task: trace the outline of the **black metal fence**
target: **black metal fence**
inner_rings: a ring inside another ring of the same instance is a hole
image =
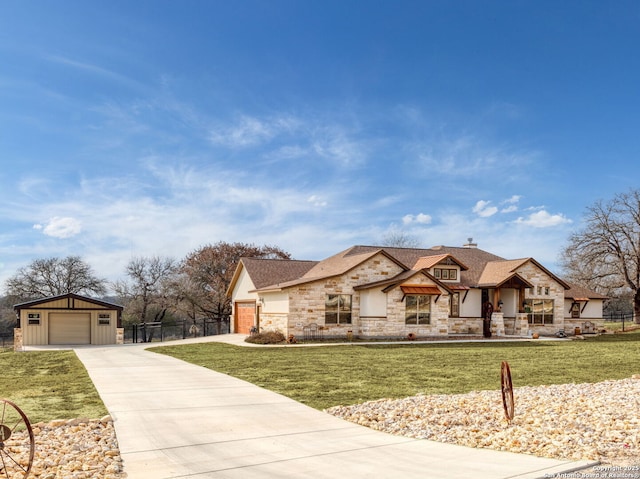
[[[608,311],[603,313],[603,319],[608,322],[634,322],[634,312]]]
[[[0,333],[0,350],[11,349],[13,348],[14,341],[14,337],[13,333]]]
[[[166,341],[223,334],[228,334],[230,331],[230,317],[216,319],[179,320],[164,322],[156,322],[138,323],[124,327],[124,341],[129,343]]]

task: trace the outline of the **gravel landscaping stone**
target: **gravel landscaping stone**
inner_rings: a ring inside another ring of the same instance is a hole
[[[473,447],[486,448],[567,460],[599,460],[609,472],[625,471],[626,477],[640,478],[640,374],[628,379],[590,384],[571,384],[514,388],[515,415],[511,424],[505,419],[500,391],[482,391],[456,395],[421,395],[400,399],[386,399],[348,406],[337,406],[326,410],[332,415],[387,433]],[[111,416],[97,420],[75,419],[32,424],[36,446],[35,457],[30,477],[37,479],[119,479],[126,478]]]
[[[511,424],[506,420],[500,391],[483,391],[457,395],[416,396],[395,400],[387,399],[349,406],[339,406],[328,409],[328,413],[355,423],[392,434],[415,438],[420,438],[478,448],[487,448],[559,459],[580,460],[599,460],[603,464],[613,466],[640,466],[640,374],[628,379],[588,384],[571,384],[514,388],[515,415]],[[631,468],[627,470],[638,474],[630,477],[640,477],[640,470]]]
[[[127,477],[123,470],[123,466],[112,421],[110,415],[98,420],[79,419],[67,420],[58,420],[45,423],[32,424],[35,443],[35,456],[29,478],[38,479],[119,479]],[[20,464],[25,465],[22,458]],[[22,433],[16,433],[17,438]]]

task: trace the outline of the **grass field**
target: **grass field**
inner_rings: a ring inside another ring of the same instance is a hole
[[[159,347],[152,350],[243,379],[280,393],[319,409],[342,404],[352,404],[384,398],[397,398],[420,394],[452,394],[480,390],[500,389],[500,364],[504,359],[510,363],[514,386],[593,382],[609,379],[621,379],[640,373],[640,330],[632,333],[600,336],[583,341],[502,343],[491,341],[472,343],[395,345],[356,345],[298,348],[246,348],[217,343]]]
[[[37,351],[16,353],[12,351],[0,352],[0,398],[8,399],[17,404],[25,413],[32,423],[57,419],[86,418],[99,418],[105,415],[107,411],[85,369],[73,351]]]
[[[420,394],[452,394],[487,389],[499,389],[499,372],[502,359],[510,362],[514,386],[601,381],[607,379],[620,379],[640,373],[640,330],[631,333],[601,336],[584,341],[503,343],[491,341],[477,343],[390,345],[352,345],[302,348],[238,347],[217,343],[156,347],[151,350],[166,354],[246,380],[288,396],[319,409],[341,404],[351,404],[383,398],[397,398]],[[0,397],[10,399],[23,409],[32,422],[81,417],[98,418],[107,412],[82,364],[72,351],[35,351],[24,353],[0,352]]]

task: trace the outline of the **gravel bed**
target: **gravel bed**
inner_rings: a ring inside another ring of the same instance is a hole
[[[514,388],[515,415],[511,424],[506,420],[500,391],[483,391],[457,395],[421,395],[395,400],[378,400],[357,405],[332,407],[326,412],[355,423],[392,434],[480,448],[487,448],[552,458],[574,460],[599,460],[603,465],[628,467],[627,472],[636,472],[631,477],[640,477],[640,458],[640,374],[632,378],[591,384],[572,384]]]
[[[35,444],[35,455],[29,479],[120,479],[125,477],[113,423],[110,416],[97,420],[80,419],[66,420],[58,420],[46,423],[32,424]],[[25,445],[23,433],[13,434],[11,441],[21,445]],[[16,457],[20,465],[25,466],[24,458]]]

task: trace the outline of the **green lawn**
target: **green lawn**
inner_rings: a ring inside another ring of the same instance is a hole
[[[57,419],[86,418],[99,418],[105,415],[107,411],[85,369],[73,351],[44,351],[22,352],[5,351],[0,353],[0,397],[12,401],[22,409],[32,423]]]
[[[468,344],[356,345],[296,348],[240,347],[217,343],[156,347],[153,351],[164,353],[232,375],[284,394],[318,409],[340,404],[350,404],[383,398],[396,398],[419,394],[448,394],[499,388],[500,361],[506,360],[510,363],[515,386],[579,382],[591,382],[629,377],[640,372],[640,330],[632,333],[602,336],[585,341],[501,343],[491,341]],[[10,399],[23,409],[32,422],[79,417],[96,418],[108,414],[84,367],[72,351],[36,351],[24,353],[0,352],[0,397]]]
[[[503,360],[509,361],[515,386],[591,382],[597,382],[608,379],[621,379],[640,373],[640,330],[632,333],[601,336],[582,341],[501,343],[492,341],[473,343],[392,345],[354,345],[298,348],[240,347],[217,343],[156,347],[153,351],[169,355],[243,379],[280,393],[319,409],[342,404],[352,404],[384,398],[397,398],[420,394],[450,394],[481,390],[500,389],[500,365]]]

